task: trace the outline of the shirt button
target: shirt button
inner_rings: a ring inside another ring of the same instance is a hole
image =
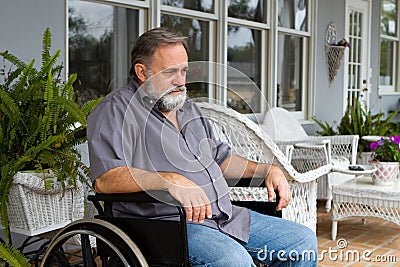
[[[216,179],[214,178],[211,179],[213,180],[211,181],[216,182]]]
[[[220,207],[220,210],[223,211],[224,211],[223,207]]]
[[[150,100],[149,103],[152,104],[155,102],[152,100]]]

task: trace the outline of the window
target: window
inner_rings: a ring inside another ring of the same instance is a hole
[[[261,31],[241,26],[242,27],[228,25],[228,31],[227,42],[228,46],[227,53],[227,62],[229,67],[234,68],[227,72],[227,105],[242,113],[261,113],[261,104],[260,100],[262,100],[260,92],[261,84],[261,48]]]
[[[400,91],[398,89],[399,85],[399,80],[396,79],[398,71],[398,51],[399,47],[398,24],[398,0],[383,0],[381,3],[381,24],[380,59],[379,93],[395,93]]]
[[[189,62],[200,62],[209,61],[210,26],[210,22],[193,18],[186,18],[173,15],[163,14],[161,16],[161,26],[174,29],[181,32],[184,36],[188,36],[189,55]],[[209,90],[209,84],[204,82],[199,82],[191,82],[188,86],[188,93],[189,97],[194,98],[209,97],[213,94]],[[199,66],[195,63],[194,63],[189,66],[189,72],[188,76],[190,76],[190,71],[193,71],[193,65]],[[203,77],[203,81],[208,79],[207,77]]]
[[[278,46],[277,57],[277,81],[276,86],[277,94],[276,105],[284,108],[290,111],[296,112],[300,112],[304,111],[306,103],[305,104],[307,87],[306,81],[308,77],[308,52],[309,48],[308,15],[308,0],[278,0],[278,27],[279,25],[277,48]]]
[[[188,78],[195,74],[202,76],[188,85],[188,93],[191,98],[208,98],[227,105],[244,114],[254,113],[260,118],[264,115],[267,105],[283,107],[290,111],[296,112],[299,118],[306,119],[310,84],[310,50],[311,28],[309,15],[314,1],[302,0],[190,0],[161,0],[159,5],[154,5],[153,0],[141,1],[88,1],[68,0],[69,10],[69,73],[78,73],[79,81],[75,84],[80,96],[83,100],[101,96],[126,83],[130,66],[130,51],[134,42],[140,34],[148,29],[159,26],[169,27],[181,32],[188,37],[190,62],[213,62],[199,65],[195,68],[189,67]]]
[[[192,10],[214,13],[214,0],[195,0],[197,1],[189,0],[161,0],[161,4],[175,7],[184,8]]]
[[[136,39],[138,35],[138,26],[139,14],[138,10],[108,5],[89,2],[73,0],[69,0],[68,14],[69,18],[69,73],[76,73],[79,79],[73,84],[79,98],[83,103],[89,99],[93,99],[103,96],[112,90],[124,84],[126,85],[129,66],[130,47]]]

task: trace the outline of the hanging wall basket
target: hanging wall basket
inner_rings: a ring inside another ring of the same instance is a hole
[[[326,62],[328,71],[329,85],[333,82],[338,70],[342,63],[345,50],[348,45],[347,41],[343,39],[338,43],[336,41],[336,28],[335,24],[331,23],[328,26],[326,33],[326,44],[325,48],[326,56]]]

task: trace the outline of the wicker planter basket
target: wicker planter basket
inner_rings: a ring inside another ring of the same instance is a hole
[[[372,175],[372,180],[375,185],[393,185],[398,177],[399,171],[399,162],[371,162],[371,164],[375,166],[377,169]]]
[[[7,205],[10,224],[10,230],[13,232],[31,236],[40,234],[61,228],[73,221],[82,218],[84,214],[84,193],[82,187],[74,188],[66,188],[64,192],[58,183],[53,184],[51,189],[45,189],[44,181],[40,174],[32,173],[18,172],[15,176],[9,194],[9,199]]]

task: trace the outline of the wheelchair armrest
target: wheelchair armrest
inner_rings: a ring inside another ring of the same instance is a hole
[[[124,202],[147,203],[164,203],[170,205],[176,206],[180,212],[183,211],[181,204],[170,195],[168,191],[162,190],[151,190],[146,192],[144,191],[140,192],[124,193],[117,193],[109,194],[97,193],[94,195],[89,195],[88,200],[93,202],[95,206],[99,213],[99,214],[103,214],[112,202]],[[104,210],[100,203],[101,201],[104,202]]]
[[[277,211],[276,208],[279,202],[280,198],[278,190],[275,190],[275,195],[276,199],[272,202],[252,201],[241,201],[237,200],[232,202],[232,204],[239,206],[248,208],[266,215],[274,216],[278,217],[282,217],[282,211]],[[243,178],[241,179],[227,179],[228,186],[233,187],[265,187],[265,183],[263,178],[255,178],[249,179]]]
[[[168,191],[162,190],[152,190],[147,192],[143,191],[142,192],[122,193],[118,193],[108,194],[96,193],[95,195],[91,195],[87,198],[91,201],[104,201],[127,202],[150,203],[167,203],[173,205],[180,205],[180,203],[171,196]]]

